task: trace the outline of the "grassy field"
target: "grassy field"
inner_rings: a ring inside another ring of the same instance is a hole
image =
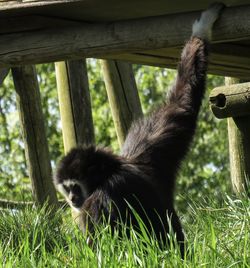
[[[160,250],[155,241],[146,235],[138,235],[132,229],[130,239],[126,238],[120,239],[116,236],[111,236],[108,226],[101,227],[94,250],[88,247],[83,236],[76,227],[72,224],[69,212],[59,211],[55,217],[51,217],[43,210],[29,209],[22,211],[10,211],[4,210],[0,211],[0,266],[9,268],[18,267],[75,267],[79,268],[85,267],[178,267],[250,267],[250,201],[246,199],[231,199],[225,196],[223,204],[218,205],[212,200],[196,203],[187,203],[187,213],[181,216],[187,239],[190,255],[181,260],[177,248],[171,245],[169,249]]]

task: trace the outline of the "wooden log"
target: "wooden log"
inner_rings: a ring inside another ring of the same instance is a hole
[[[55,63],[57,84],[58,89],[59,103],[60,110],[62,122],[62,127],[64,146],[65,154],[72,148],[76,146],[82,144],[94,144],[94,131],[91,107],[90,95],[89,90],[87,72],[86,62],[82,60],[75,61],[59,62]]]
[[[37,204],[42,205],[47,201],[49,205],[53,204],[53,205],[57,204],[56,192],[52,180],[52,176],[49,153],[45,129],[39,89],[35,67],[33,66],[24,66],[11,69],[17,95],[17,102],[25,146],[25,152],[28,164],[30,177],[32,184],[32,191]]]
[[[193,22],[200,16],[200,12],[192,12],[190,13],[167,15],[157,17],[116,22],[108,23],[96,23],[90,24],[84,23],[74,26],[55,28],[53,26],[36,31],[28,31],[2,35],[0,39],[0,67],[32,63],[37,63],[79,58],[84,57],[104,57],[108,54],[143,51],[142,50],[177,46],[183,44],[186,39],[190,36]],[[226,8],[221,17],[214,28],[213,37],[213,42],[225,42],[249,39],[250,27],[249,14],[250,10],[250,6],[242,6],[237,7]]]
[[[250,83],[240,83],[242,84],[237,84],[229,86],[218,87],[212,90],[210,94],[210,98],[211,108],[215,116],[219,118],[233,117],[237,117],[246,115],[250,115]]]
[[[237,194],[247,193],[250,194],[249,190],[250,176],[250,138],[249,140],[250,134],[250,115],[246,116],[243,116],[231,118],[228,118],[228,133],[229,143],[230,165],[231,179],[234,192]],[[226,78],[225,81],[226,87],[236,83],[240,82],[238,79]]]
[[[124,143],[127,133],[131,125],[132,121],[142,116],[142,111],[140,101],[132,68],[132,65],[128,63],[110,60],[103,60],[102,63],[103,74],[110,105],[113,118],[118,139],[120,146]]]

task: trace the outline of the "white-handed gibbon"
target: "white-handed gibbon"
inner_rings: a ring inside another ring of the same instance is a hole
[[[180,222],[174,208],[174,189],[176,177],[180,164],[187,152],[194,135],[198,115],[205,89],[208,60],[208,48],[212,27],[222,9],[223,4],[215,4],[201,14],[201,18],[194,23],[192,36],[183,49],[179,65],[177,78],[165,104],[149,116],[138,120],[132,124],[120,154],[116,155],[105,149],[92,146],[74,148],[60,161],[54,179],[56,187],[66,198],[71,207],[78,212],[82,223],[81,227],[85,232],[88,225],[88,232],[93,232],[93,224],[98,224],[103,217],[107,219],[112,228],[119,228],[117,223],[122,221],[128,226],[138,227],[138,223],[133,211],[138,214],[148,230],[154,232],[156,238],[164,245],[168,243],[167,234],[171,228],[175,234],[183,256],[184,245],[183,247],[184,237]]]

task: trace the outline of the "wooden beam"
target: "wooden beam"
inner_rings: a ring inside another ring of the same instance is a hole
[[[212,90],[210,94],[210,100],[211,108],[214,114],[217,118],[236,117],[250,115],[250,83],[242,83],[238,84],[234,84],[230,86],[226,86],[218,87]]]
[[[0,10],[16,9],[29,8],[40,6],[47,6],[57,4],[64,4],[68,2],[72,2],[71,3],[75,2],[79,2],[81,0],[1,0],[0,5]]]
[[[153,66],[157,66],[166,68],[166,67],[174,69],[176,69],[179,59],[179,58],[172,56],[174,57],[160,56],[153,54],[155,53],[147,52],[141,52],[143,53],[137,52],[139,53],[130,53],[132,54],[127,53],[116,55],[107,55],[102,58],[107,59],[114,59],[122,61],[126,61],[130,63],[137,64],[141,64]]]
[[[161,67],[167,68],[176,69],[177,65],[179,61],[180,53],[179,51],[175,51],[172,49],[164,49],[164,52],[158,52],[157,50],[153,51],[152,50],[141,53],[112,55],[105,56],[105,59],[112,59],[114,58],[132,63],[142,64]],[[250,57],[248,58],[242,56],[242,61],[240,64],[240,59],[241,58],[237,57],[237,62],[234,62],[234,59],[232,59],[232,63],[230,63],[231,55],[228,55],[227,61],[222,62],[216,61],[216,57],[213,53],[211,56],[210,63],[208,69],[208,73],[224,76],[229,75],[237,77],[245,80],[249,78],[250,66],[247,61],[250,61]],[[242,67],[238,66],[237,65],[241,65]],[[168,51],[168,54],[165,52]]]
[[[52,180],[52,176],[49,153],[45,129],[39,89],[35,67],[33,66],[25,66],[23,67],[17,67],[12,69],[12,73],[17,94],[17,101],[25,147],[25,152],[28,163],[30,177],[32,184],[32,191],[37,204],[42,205],[46,202],[51,205],[57,204],[56,192]]]
[[[230,67],[234,67],[244,69],[246,69],[249,73],[250,69],[250,52],[249,48],[245,46],[226,44],[217,44],[211,46],[211,53],[209,58],[209,62],[211,65],[216,64],[220,64],[226,67],[224,68]],[[149,50],[139,53],[146,56],[154,56],[156,61],[161,59],[164,60],[164,57],[169,59],[173,58],[179,61],[181,50],[182,52],[182,47],[174,47],[170,48],[166,48],[155,50]]]
[[[90,96],[88,82],[86,62],[82,60],[75,60],[77,61],[58,62],[55,64],[57,85],[58,91],[60,112],[61,116],[64,146],[65,154],[72,148],[82,144],[94,144],[94,130],[92,116]]]
[[[236,72],[243,76],[249,77],[250,67],[250,50],[244,46],[227,44],[219,44],[211,46],[211,54],[209,58],[209,72],[213,73],[214,72],[219,73],[223,75],[224,70],[224,74],[232,72]],[[172,48],[165,48],[157,50],[148,50],[143,53],[138,53],[135,55],[128,56],[130,60],[138,61],[139,57],[144,58],[145,62],[154,63],[155,66],[158,62],[170,68],[174,66],[175,69],[179,60],[181,51],[181,47],[174,47]],[[123,55],[120,56],[124,59]]]
[[[94,24],[81,23],[79,26],[74,26],[46,29],[34,32],[23,32],[1,35],[0,40],[0,67],[19,65],[23,64],[56,61],[64,59],[75,59],[81,57],[103,57],[110,53],[115,53],[119,54],[129,52],[135,52],[150,49],[154,49],[182,45],[186,39],[190,36],[193,22],[200,16],[200,12],[192,12],[190,13],[170,15],[157,17],[117,22],[112,23]],[[226,42],[246,39],[250,40],[250,23],[249,18],[250,10],[250,6],[226,8],[218,22],[215,25],[213,33],[213,42]]]
[[[233,189],[236,194],[248,193],[250,196],[249,182],[250,184],[250,152],[249,147],[250,149],[250,117],[249,115],[243,116],[231,118],[228,118],[228,130],[229,146],[230,166],[231,178]],[[239,83],[239,79],[227,78],[226,77],[225,82],[226,86],[231,86],[232,84]]]
[[[95,21],[105,21],[107,22],[126,20],[164,15],[181,13],[206,9],[215,0],[191,1],[179,0],[175,1],[157,0],[157,3],[153,0],[144,0],[122,1],[116,2],[112,0],[36,0],[0,0],[0,8],[1,16],[5,17],[9,15],[20,16],[20,14],[46,14],[50,16],[62,17],[74,20],[97,22]],[[240,6],[249,4],[249,0],[239,0],[235,1],[229,0],[223,0],[223,3],[227,6]]]
[[[208,73],[216,75],[225,76],[226,76],[230,75],[241,79],[246,80],[249,78],[249,71],[248,69],[244,69],[235,67],[226,66],[226,67],[221,64],[211,64],[208,68]]]
[[[112,115],[120,147],[122,146],[124,142],[129,129],[133,120],[137,119],[142,116],[142,110],[138,93],[134,76],[131,64],[124,62],[109,60],[102,60],[102,66],[106,88],[111,108]]]
[[[79,23],[75,21],[71,21],[63,19],[34,15],[30,15],[28,16],[0,18],[0,33],[3,34],[18,33],[39,31],[50,28],[54,28],[79,25]]]

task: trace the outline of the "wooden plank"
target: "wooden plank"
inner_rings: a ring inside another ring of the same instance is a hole
[[[56,192],[52,180],[52,176],[49,153],[45,130],[43,114],[41,104],[39,88],[35,68],[34,66],[25,66],[23,67],[17,67],[12,69],[12,73],[17,94],[17,101],[25,147],[25,152],[28,163],[30,177],[32,184],[32,191],[37,204],[42,205],[46,202],[51,205],[57,204]]]
[[[209,62],[213,64],[220,64],[226,66],[237,67],[242,68],[248,70],[250,69],[250,51],[249,47],[237,45],[229,44],[217,44],[211,46],[211,53],[209,58]],[[156,63],[159,58],[164,59],[164,57],[168,58],[173,58],[177,60],[180,58],[180,54],[183,47],[173,47],[171,48],[166,48],[155,50],[147,50],[143,52],[140,52],[141,56],[143,54],[146,56],[155,56]]]
[[[216,75],[225,76],[226,76],[230,75],[236,77],[240,79],[247,80],[245,79],[249,78],[249,71],[242,69],[230,67],[225,67],[222,65],[210,65],[209,70],[208,68],[208,73]]]
[[[171,57],[160,55],[152,55],[144,53],[133,53],[135,54],[130,53],[132,54],[128,54],[110,55],[104,57],[107,59],[111,59],[115,58],[119,60],[123,60],[132,63],[142,64],[161,67],[166,68],[176,69],[179,59],[178,55],[173,54]],[[228,66],[222,63],[218,62],[210,62],[208,70],[209,73],[224,76],[229,75],[237,77],[243,79],[247,79],[249,78],[250,68],[249,64],[247,64],[243,67],[232,66]],[[230,62],[230,56],[228,56],[228,62]],[[245,59],[242,60],[245,61]]]
[[[62,27],[58,29],[46,29],[34,32],[16,33],[0,36],[0,67],[32,63],[37,63],[54,61],[62,59],[73,59],[81,57],[104,57],[109,54],[114,53],[119,53],[136,52],[148,49],[154,49],[182,45],[190,35],[193,21],[199,17],[200,12],[194,12],[185,14],[169,15],[160,17],[129,21],[118,22],[105,24],[91,24],[81,23],[81,26]],[[249,20],[250,6],[243,7],[227,8],[218,22],[215,26],[213,37],[213,42],[222,42],[235,40],[250,39],[250,22]]]
[[[245,116],[231,118],[228,118],[228,127],[229,147],[230,165],[231,179],[234,192],[239,195],[245,193],[247,193],[250,197],[250,191],[249,187],[250,179],[250,141],[249,137],[250,133],[250,116],[249,115]],[[241,82],[237,79],[227,78],[225,80],[225,84],[229,86],[236,83]]]
[[[206,9],[214,0],[191,1],[181,0],[170,1],[162,0],[136,0],[130,1],[104,0],[47,0],[43,1],[29,0],[22,0],[10,1],[4,0],[6,1],[0,1],[0,16],[17,16],[31,14],[37,14],[65,18],[73,20],[77,20],[97,22],[105,22],[126,20],[157,16],[169,14],[174,14],[202,10]],[[223,3],[227,6],[237,6],[249,4],[249,0],[239,0],[235,1],[229,0],[223,0]]]
[[[127,53],[121,54],[115,55],[117,54],[111,55],[107,55],[101,58],[104,59],[114,59],[124,61],[126,61],[130,63],[148,65],[155,66],[173,68],[171,69],[176,69],[178,62],[179,58],[175,57],[170,57],[153,55],[149,53],[141,53],[137,52],[139,53]]]
[[[106,88],[111,108],[112,115],[120,147],[122,147],[132,122],[142,116],[142,110],[138,93],[134,76],[131,64],[124,62],[109,60],[102,60],[102,66]]]
[[[44,6],[50,6],[56,4],[64,4],[76,2],[81,2],[78,0],[1,0],[0,3],[0,10],[17,9],[37,7]]]

